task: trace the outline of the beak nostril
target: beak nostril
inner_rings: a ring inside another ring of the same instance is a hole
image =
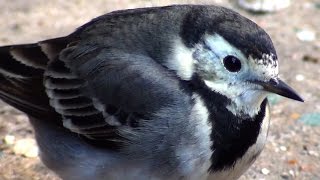
[[[273,78],[271,80],[270,78],[270,82],[269,80],[270,84],[272,84],[274,86],[278,85],[279,83],[279,81],[277,79]]]

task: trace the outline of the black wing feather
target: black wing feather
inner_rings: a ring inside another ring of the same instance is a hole
[[[43,69],[44,65],[48,60],[37,44],[25,44],[27,45],[6,46],[0,48],[0,95],[2,100],[22,111],[32,116],[37,117],[41,116],[46,115],[54,114],[54,110],[49,106],[48,101],[47,95],[45,93],[44,88],[42,84],[42,79],[44,71]],[[28,57],[34,57],[36,56],[39,58],[33,59]],[[31,66],[35,64],[35,67]]]

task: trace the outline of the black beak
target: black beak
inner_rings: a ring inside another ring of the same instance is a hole
[[[289,86],[281,80],[279,79],[271,79],[270,81],[266,82],[259,81],[255,81],[255,83],[260,85],[263,86],[264,90],[289,98],[295,100],[303,102],[305,101]]]

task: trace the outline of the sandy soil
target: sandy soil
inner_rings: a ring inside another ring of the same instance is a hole
[[[277,13],[261,15],[253,15],[239,9],[235,4],[222,0],[198,1],[198,3],[214,3],[232,8],[253,20],[265,29],[271,36],[277,49],[280,62],[281,77],[298,91],[306,100],[304,104],[278,97],[272,97],[272,119],[268,142],[265,149],[260,157],[247,173],[241,179],[269,179],[273,180],[282,179],[313,180],[320,179],[320,126],[312,126],[301,122],[298,118],[311,113],[320,113],[320,32],[320,2],[316,0],[295,0],[289,8]],[[78,26],[99,15],[118,9],[172,4],[173,3],[192,3],[197,1],[179,1],[167,0],[162,1],[136,0],[99,0],[95,1],[77,0],[68,1],[62,0],[0,0],[0,45],[16,43],[27,43],[69,34]],[[17,140],[28,137],[33,137],[32,130],[25,116],[4,103],[0,103],[0,180],[31,180],[35,179],[48,180],[60,179],[42,165],[38,158],[28,158],[14,153],[12,145],[6,144],[3,140],[6,135],[13,135]],[[306,42],[298,39],[296,34],[302,30],[308,30],[317,34],[314,40]]]

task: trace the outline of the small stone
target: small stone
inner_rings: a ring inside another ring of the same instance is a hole
[[[287,151],[287,148],[285,146],[281,146],[279,147],[281,151]]]
[[[28,119],[26,115],[20,114],[22,115],[18,115],[14,116],[18,119],[16,120],[23,121],[28,121]]]
[[[306,41],[310,42],[315,40],[316,39],[316,35],[315,32],[310,30],[304,29],[305,30],[301,30],[296,33],[297,38],[302,41]]]
[[[285,172],[280,175],[282,179],[286,179],[285,180],[289,179],[289,174]]]
[[[295,78],[296,78],[297,81],[303,81],[305,79],[304,75],[300,74],[297,74]]]
[[[298,164],[298,161],[295,159],[290,159],[290,161],[289,159],[287,163],[290,165],[294,165]]]
[[[270,173],[270,170],[266,168],[262,168],[264,169],[261,169],[262,174],[267,175]]]
[[[309,152],[308,150],[308,154],[312,156],[319,157],[319,153],[315,151],[310,150]]]
[[[278,11],[282,9],[286,8],[291,4],[291,0],[280,0],[282,1],[276,0],[238,0],[238,5],[243,8],[250,11],[255,12],[273,12]]]
[[[289,174],[292,176],[295,176],[295,172],[293,170],[289,170]]]
[[[312,55],[307,54],[303,56],[302,59],[304,62],[305,62],[316,63],[314,64],[318,63],[318,57],[317,57],[313,55]],[[320,47],[320,42],[319,44],[319,49]]]
[[[11,135],[6,135],[4,138],[4,140],[5,144],[10,145],[14,144],[15,140],[15,136]]]
[[[290,115],[290,119],[291,118],[295,120],[299,119],[301,115],[298,113],[293,113]]]
[[[13,152],[18,155],[22,155],[26,157],[37,157],[38,155],[38,148],[34,139],[28,138],[30,139],[21,139],[16,141],[13,148]]]

